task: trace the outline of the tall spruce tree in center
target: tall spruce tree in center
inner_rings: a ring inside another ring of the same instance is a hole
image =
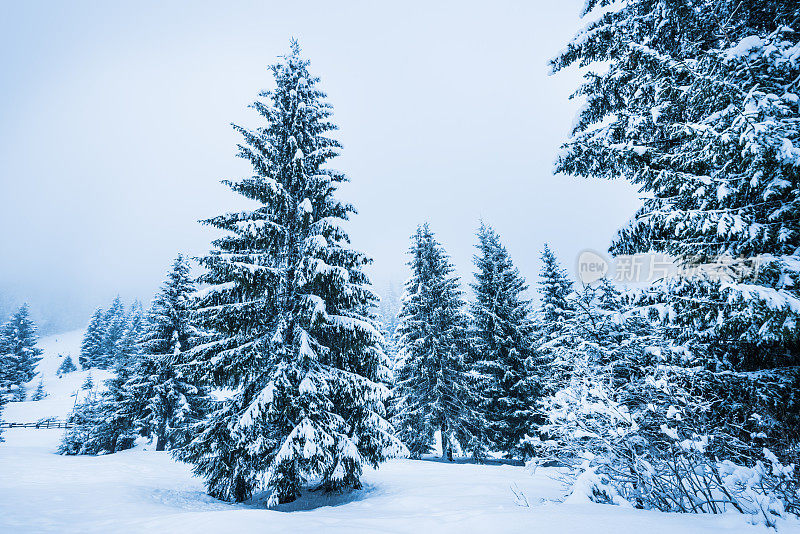
[[[193,370],[214,386],[232,388],[236,394],[221,404],[201,426],[199,435],[179,453],[182,458],[195,464],[194,472],[205,477],[211,495],[227,500],[246,501],[256,489],[268,490],[270,504],[293,501],[311,478],[319,478],[324,489],[357,488],[364,464],[375,466],[389,456],[403,452],[403,445],[392,436],[392,428],[383,416],[387,389],[377,381],[382,376],[381,335],[376,329],[372,311],[376,298],[362,269],[371,260],[351,247],[341,224],[355,209],[333,197],[339,184],[347,177],[324,166],[339,152],[339,143],[327,135],[337,127],[330,121],[332,110],[295,41],[289,53],[271,68],[277,86],[252,105],[263,118],[263,126],[253,130],[236,127],[244,138],[239,154],[253,165],[254,175],[235,182],[225,182],[234,191],[260,204],[253,210],[222,215],[206,222],[228,234],[214,242],[214,250],[200,262],[208,269],[200,281],[208,285],[194,302],[197,325],[211,337],[190,352]]]
[[[535,377],[529,373],[528,362],[532,355],[532,325],[529,315],[530,302],[522,296],[527,287],[524,279],[512,263],[508,253],[493,228],[481,224],[478,234],[478,254],[473,258],[477,269],[472,287],[475,293],[475,300],[472,304],[472,336],[477,368],[485,375],[483,398],[483,407],[489,423],[490,438],[497,449],[510,454],[515,454],[521,441],[530,430],[534,416],[535,400]]]

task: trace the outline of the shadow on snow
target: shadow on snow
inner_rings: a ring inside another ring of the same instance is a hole
[[[378,492],[378,487],[370,484],[365,484],[361,489],[341,491],[327,492],[321,489],[317,490],[306,488],[298,499],[290,503],[274,505],[270,507],[265,506],[270,492],[260,492],[253,496],[247,503],[248,505],[261,507],[280,512],[286,512],[309,511],[324,507],[335,507],[366,499]]]

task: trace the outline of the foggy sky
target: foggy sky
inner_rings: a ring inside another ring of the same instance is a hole
[[[578,102],[567,100],[580,78],[574,70],[549,77],[547,63],[582,25],[578,17],[583,1],[460,2],[448,2],[288,2],[130,2],[125,5],[71,2],[6,2],[0,15],[0,312],[27,300],[46,333],[83,326],[94,308],[106,304],[116,294],[148,303],[176,253],[205,254],[214,233],[196,221],[248,205],[218,182],[251,174],[247,163],[235,157],[237,138],[229,123],[256,124],[256,113],[246,108],[260,90],[273,86],[267,66],[288,49],[289,38],[297,37],[332,105],[344,151],[332,164],[352,178],[339,195],[359,208],[349,227],[353,244],[375,258],[371,273],[378,290],[403,282],[410,236],[419,222],[428,221],[466,281],[470,282],[476,229],[481,218],[497,229],[521,272],[535,285],[541,246],[547,240],[571,272],[578,252],[587,248],[604,251],[617,230],[639,205],[634,189],[621,181],[588,181],[552,175],[553,160],[573,121]]]

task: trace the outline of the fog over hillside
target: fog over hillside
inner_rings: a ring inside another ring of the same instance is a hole
[[[291,5],[236,2],[227,9],[191,2],[97,5],[87,2],[49,5],[23,2],[6,5],[0,25],[0,117],[0,227],[15,229],[0,235],[0,305],[6,313],[26,299],[45,333],[84,326],[93,310],[120,294],[124,300],[148,301],[177,252],[201,256],[215,233],[196,220],[247,206],[218,181],[249,175],[246,163],[234,157],[239,140],[229,123],[254,124],[258,116],[246,107],[271,83],[268,67],[293,35],[300,41],[332,102],[344,153],[331,163],[352,178],[341,194],[359,208],[350,225],[353,244],[375,258],[370,272],[380,293],[391,283],[403,286],[410,237],[418,223],[430,221],[466,282],[474,249],[474,234],[481,218],[498,228],[522,272],[530,278],[538,272],[538,252],[547,239],[568,266],[583,248],[605,250],[615,232],[639,204],[634,189],[623,181],[607,182],[552,176],[554,156],[569,130],[578,104],[566,97],[576,85],[577,71],[549,77],[547,63],[578,28],[581,0],[561,2],[407,2],[396,5],[365,2],[337,5],[315,0],[301,10]]]

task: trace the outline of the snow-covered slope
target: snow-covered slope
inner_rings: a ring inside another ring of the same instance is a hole
[[[37,375],[26,386],[29,399],[32,395],[40,379],[48,396],[39,401],[13,402],[6,404],[2,417],[4,421],[22,423],[35,422],[43,418],[55,418],[61,420],[66,418],[74,406],[76,399],[80,401],[86,393],[81,387],[90,373],[95,384],[100,388],[104,380],[112,376],[110,372],[97,370],[71,372],[60,378],[55,374],[64,358],[69,354],[77,367],[79,352],[84,330],[77,330],[42,338],[37,345],[44,350],[42,359],[37,366]]]

